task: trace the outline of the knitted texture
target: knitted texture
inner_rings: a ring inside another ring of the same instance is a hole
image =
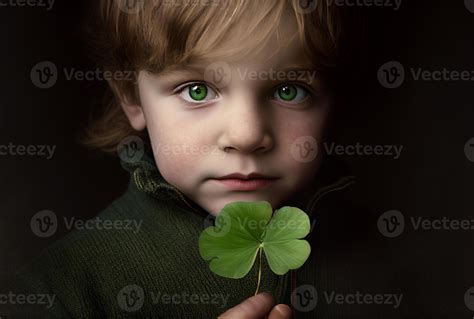
[[[243,279],[229,279],[218,276],[211,272],[207,263],[199,256],[198,241],[199,235],[209,224],[205,211],[197,209],[176,189],[164,181],[155,166],[146,157],[138,163],[122,163],[131,172],[131,180],[127,191],[97,216],[112,223],[129,223],[142,224],[139,231],[115,229],[94,229],[74,231],[42,253],[40,258],[19,273],[15,279],[12,291],[29,295],[55,295],[54,305],[48,309],[43,305],[13,305],[11,311],[14,318],[183,318],[214,318],[236,304],[253,295],[257,282],[257,264]],[[272,273],[265,261],[262,266],[261,291],[271,292],[278,301],[283,298],[288,276],[278,276]]]
[[[199,256],[198,238],[202,231],[210,225],[209,214],[163,178],[150,155],[146,153],[141,160],[136,162],[122,162],[122,166],[129,171],[131,177],[127,191],[97,216],[101,219],[115,225],[133,224],[142,226],[131,230],[124,228],[75,230],[43,252],[39,258],[16,275],[10,288],[0,291],[28,295],[42,295],[54,297],[54,302],[49,306],[42,304],[11,304],[10,315],[14,318],[214,318],[253,295],[257,284],[258,266],[257,262],[246,277],[239,279],[227,279],[210,272],[208,263]],[[280,276],[274,275],[263,257],[260,291],[269,291],[278,303],[293,304],[298,301],[292,291],[302,285],[311,285],[324,290],[352,287],[360,288],[368,280],[357,274],[353,284],[344,278],[351,274],[342,261],[351,256],[358,256],[356,248],[364,253],[363,258],[372,256],[364,245],[367,239],[359,242],[354,234],[366,234],[351,218],[355,217],[360,221],[360,215],[351,208],[343,208],[330,213],[321,213],[333,204],[320,204],[321,198],[344,188],[354,182],[352,177],[334,179],[328,184],[321,178],[301,194],[300,198],[286,202],[307,210],[310,215],[312,223],[321,217],[308,238],[312,246],[312,252],[308,261],[299,269]],[[298,318],[355,318],[348,307],[337,305],[325,305],[321,303],[316,309],[298,314]],[[376,274],[367,267],[369,260],[355,258],[351,265],[361,265],[361,273],[373,278]],[[343,227],[345,219],[347,225],[360,232],[348,232]],[[385,318],[379,308],[370,308],[376,315]],[[374,269],[384,269],[374,262]]]

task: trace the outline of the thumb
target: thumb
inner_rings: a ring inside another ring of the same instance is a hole
[[[265,318],[268,314],[274,305],[274,301],[272,295],[268,293],[264,292],[257,295],[247,299],[238,305],[230,309],[221,315],[218,319],[258,319]]]

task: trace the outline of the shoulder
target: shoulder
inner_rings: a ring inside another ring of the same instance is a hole
[[[165,270],[169,250],[164,249],[172,239],[167,238],[166,226],[161,219],[163,212],[173,209],[168,203],[157,201],[146,196],[139,198],[129,190],[124,194],[115,200],[103,211],[94,218],[87,220],[68,220],[73,230],[64,237],[48,247],[32,262],[19,271],[8,285],[14,291],[22,291],[34,294],[45,294],[57,296],[55,304],[58,314],[67,309],[86,317],[94,317],[106,304],[113,308],[116,304],[117,294],[127,282],[136,283],[158,277]]]

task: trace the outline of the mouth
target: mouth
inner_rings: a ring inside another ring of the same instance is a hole
[[[235,173],[227,175],[217,178],[212,179],[229,189],[239,191],[252,191],[256,190],[261,189],[271,184],[279,178],[277,177],[264,175],[259,173],[244,174],[239,173]]]

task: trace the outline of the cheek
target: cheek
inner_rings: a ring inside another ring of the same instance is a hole
[[[185,125],[176,123],[176,116],[165,112],[155,112],[147,113],[147,127],[154,154],[156,163],[160,172],[167,181],[176,186],[184,187],[193,181],[193,174],[196,170],[202,157],[200,151],[203,142],[198,134],[187,128],[185,135],[182,127],[188,127]]]
[[[279,121],[278,130],[279,138],[283,147],[287,149],[300,138],[308,136],[313,138],[319,143],[323,135],[325,119],[322,114],[318,113],[313,114],[309,113],[302,113],[302,116],[295,117],[291,120],[288,120],[289,117],[281,117],[282,121]]]
[[[301,116],[291,121],[285,120],[281,122],[279,133],[279,137],[281,148],[280,164],[285,166],[290,174],[288,176],[296,180],[306,176],[309,180],[313,176],[317,169],[321,157],[316,154],[316,158],[314,160],[307,162],[299,160],[295,150],[301,149],[296,146],[299,142],[302,148],[304,148],[298,140],[301,141],[300,137],[312,137],[320,144],[324,128],[324,119],[321,114],[305,114],[305,116]],[[318,145],[310,144],[310,149],[317,150],[320,146]]]
[[[184,155],[177,153],[164,154],[164,152],[159,153],[155,151],[155,160],[157,164],[159,171],[168,182],[176,186],[181,187],[190,179],[189,173],[193,171],[194,168],[192,159]]]

